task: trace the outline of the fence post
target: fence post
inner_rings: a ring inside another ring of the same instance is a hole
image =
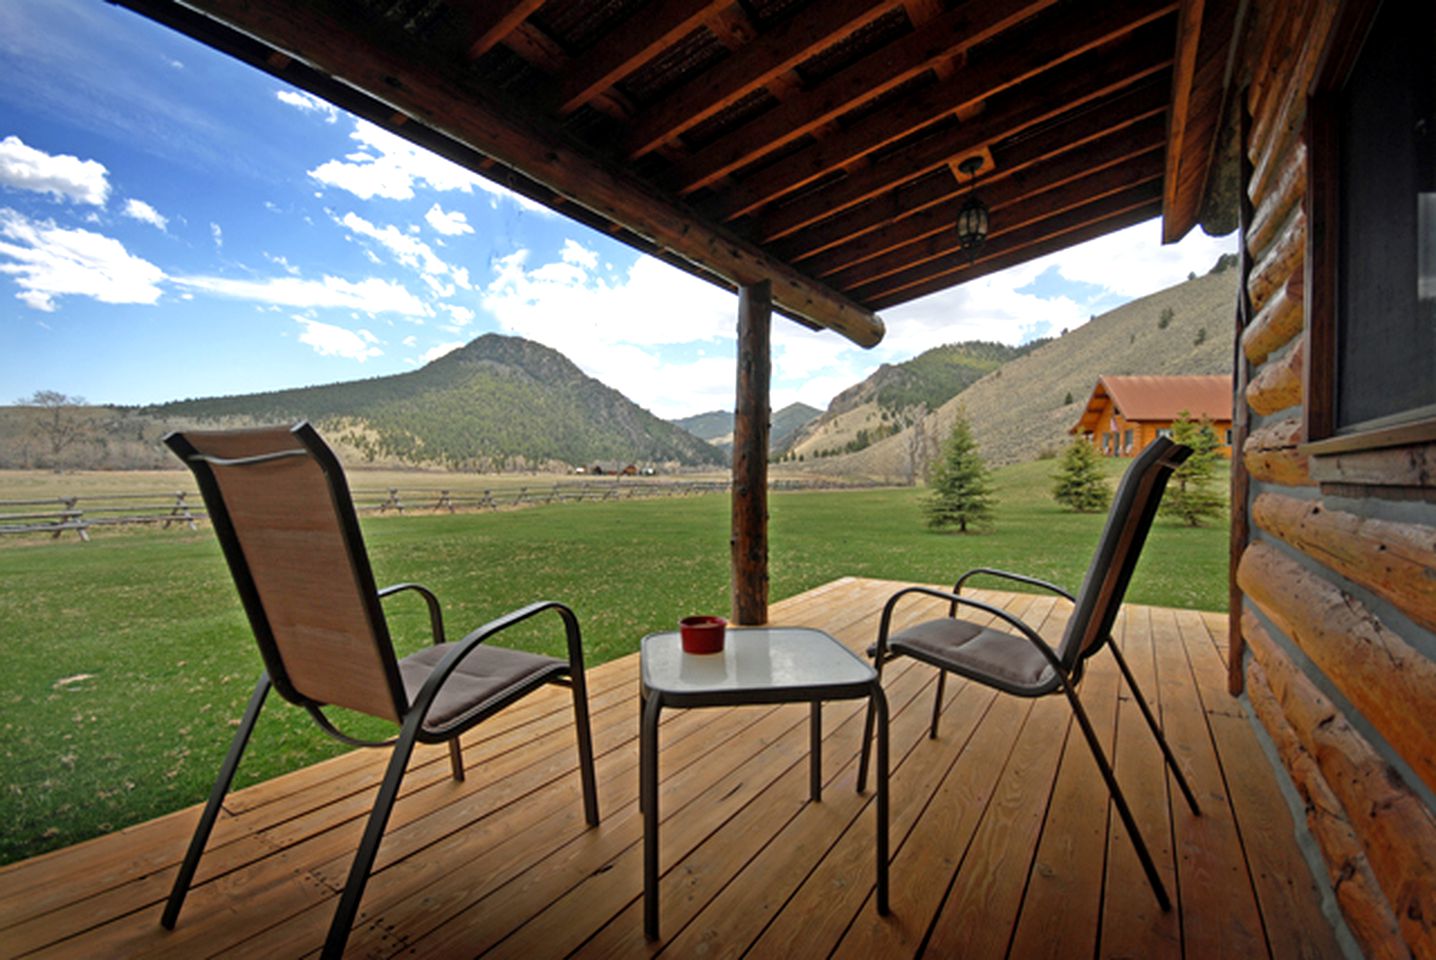
[[[182,521],[186,522],[191,530],[197,530],[195,519],[186,501],[186,491],[177,491],[175,495],[176,499],[168,517],[163,524],[163,529],[168,529],[172,522]]]

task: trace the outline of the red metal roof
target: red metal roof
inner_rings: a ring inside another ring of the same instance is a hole
[[[1188,376],[1103,376],[1099,378],[1080,419],[1068,432],[1074,433],[1098,432],[1097,420],[1105,406],[1106,399],[1110,397],[1118,413],[1129,422],[1172,421],[1184,412],[1192,419],[1210,418],[1214,421],[1230,421],[1232,417],[1233,389],[1231,378],[1225,375],[1192,375]]]

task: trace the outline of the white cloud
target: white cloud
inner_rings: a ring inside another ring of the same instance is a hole
[[[383,351],[376,345],[377,339],[366,330],[354,331],[301,316],[294,316],[295,321],[304,327],[298,339],[323,356],[335,356],[363,363],[369,358],[381,356]]]
[[[417,337],[413,335],[410,335],[403,338],[401,342],[403,346],[410,347],[416,346],[418,341]]]
[[[162,215],[146,202],[135,198],[128,198],[122,211],[125,216],[153,226],[163,232],[167,229],[168,219]]]
[[[337,122],[339,111],[334,105],[316,96],[305,91],[291,90],[278,90],[275,97],[283,103],[307,113],[319,113],[327,123],[332,124]]]
[[[547,208],[362,119],[356,119],[351,137],[361,148],[341,159],[329,160],[307,173],[323,185],[347,191],[364,200],[376,198],[406,200],[414,198],[416,186],[440,192],[460,192],[469,195],[476,189],[490,194],[496,207],[500,200],[510,200],[527,210],[549,216],[557,216]]]
[[[399,263],[417,271],[428,286],[437,296],[451,296],[456,288],[473,289],[467,268],[451,266],[438,256],[428,244],[392,225],[379,227],[351,212],[337,221],[356,235],[374,240],[388,250]],[[444,282],[446,276],[451,282]]]
[[[217,223],[211,221],[210,226],[210,231],[215,246],[218,251],[223,248],[223,234],[221,226]]]
[[[435,231],[445,236],[455,236],[475,233],[474,229],[469,223],[465,214],[459,211],[445,212],[436,201],[426,214],[425,219]]]
[[[474,321],[477,315],[475,311],[469,308],[457,305],[440,303],[438,308],[450,314],[453,324],[457,329],[468,325]]]
[[[0,209],[0,242],[0,255],[15,262],[0,262],[0,273],[13,275],[20,290],[16,297],[34,309],[50,312],[56,309],[54,298],[67,295],[86,296],[110,304],[154,304],[162,294],[159,284],[167,278],[159,267],[128,253],[120,241],[88,230],[62,228],[50,221],[35,221],[9,208]]]
[[[80,159],[71,155],[52,155],[28,146],[19,137],[11,135],[0,141],[0,186],[43,193],[74,203],[102,206],[106,203],[110,189],[107,168],[97,161]]]
[[[420,364],[426,364],[465,346],[464,341],[456,341],[439,344],[433,347],[423,353],[420,358]]]
[[[215,295],[293,308],[327,308],[350,309],[369,316],[391,313],[412,319],[432,316],[432,310],[400,284],[378,278],[367,278],[357,283],[327,275],[321,280],[307,280],[291,277],[281,277],[256,280],[240,280],[218,277],[190,276],[170,278],[176,284]]]

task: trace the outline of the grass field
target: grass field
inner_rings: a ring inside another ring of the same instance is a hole
[[[199,532],[150,530],[91,540],[0,543],[0,611],[10,668],[0,701],[0,763],[2,770],[0,861],[20,859],[202,800],[261,665],[213,535],[203,527]],[[368,518],[363,527],[379,583],[418,579],[438,591],[453,636],[535,598],[561,599],[577,609],[591,664],[632,652],[643,633],[669,628],[686,613],[728,611],[728,498],[710,495],[688,498],[557,505],[496,513]],[[920,523],[920,490],[900,489],[775,494],[771,499],[771,593],[776,600],[847,574],[941,583],[978,564],[1019,569],[1076,589],[1104,518],[1060,511],[1047,494],[1053,461],[1007,467],[996,473],[1000,505],[993,532],[964,536],[927,532]],[[1177,607],[1222,609],[1226,603],[1226,525],[1192,529],[1159,519],[1129,593],[1130,600]],[[302,713],[274,700],[265,712],[238,778],[242,786],[344,750],[320,734]],[[390,600],[394,631],[405,653],[426,643],[426,619],[416,598]],[[512,636],[512,644],[559,655],[562,635],[536,628]]]

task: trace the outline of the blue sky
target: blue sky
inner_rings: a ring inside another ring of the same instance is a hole
[[[5,0],[0,5],[0,367],[0,404],[51,389],[105,403],[136,404],[374,377],[411,370],[485,332],[522,335],[560,350],[586,371],[664,418],[732,407],[735,297],[559,216],[262,73],[122,9],[94,0]],[[1179,244],[1161,248],[1156,220],[883,313],[889,335],[873,350],[775,318],[773,407],[800,400],[819,407],[884,362],[898,362],[938,344],[978,338],[1016,343],[1081,325],[1090,317],[1206,270],[1236,242],[1195,232]]]

